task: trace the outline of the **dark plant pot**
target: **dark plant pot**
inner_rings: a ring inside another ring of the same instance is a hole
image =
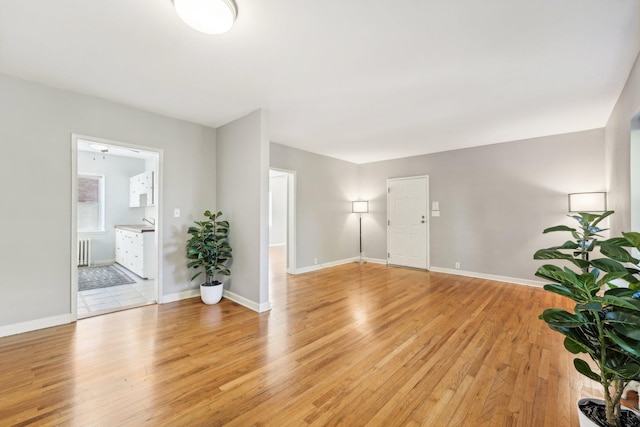
[[[217,304],[221,300],[223,291],[223,284],[217,281],[212,283],[203,283],[200,285],[201,295],[201,300],[206,304]]]
[[[606,421],[606,416],[604,410],[604,400],[595,398],[583,398],[578,401],[578,412],[580,427],[599,427],[602,425],[607,426]],[[635,412],[623,407],[622,410],[622,426],[625,427],[640,426],[640,416]],[[600,424],[595,420],[583,411],[584,410],[580,407],[586,404],[590,406],[590,402],[597,406],[602,406],[602,415],[604,424]],[[631,421],[625,423],[625,417],[628,417]]]

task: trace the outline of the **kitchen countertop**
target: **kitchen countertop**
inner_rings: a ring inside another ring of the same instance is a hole
[[[155,227],[150,225],[140,224],[136,224],[138,225],[116,225],[115,228],[130,231],[143,233],[146,232],[153,232],[155,231]]]

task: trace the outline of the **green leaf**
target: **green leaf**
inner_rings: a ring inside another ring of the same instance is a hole
[[[563,225],[559,225],[557,226],[551,227],[544,230],[543,229],[543,234],[550,233],[548,232],[565,231],[569,231],[573,232],[577,231],[573,228]]]
[[[602,378],[597,373],[593,372],[590,366],[583,360],[575,357],[574,361],[574,365],[577,371],[589,378],[595,381],[600,382]]]
[[[605,211],[605,212],[597,216],[597,219],[590,225],[595,226],[603,220],[614,213],[614,211],[608,210],[610,211]]]
[[[575,354],[584,353],[588,353],[588,348],[582,344],[574,340],[569,337],[565,337],[564,342],[564,346],[570,353]]]
[[[595,259],[588,262],[594,267],[607,272],[627,272],[627,269],[621,264],[619,262],[612,259],[604,258],[598,258],[600,259]]]
[[[607,321],[612,324],[617,333],[634,340],[640,341],[640,314],[621,310],[607,312],[606,317]]]
[[[586,320],[584,316],[579,313],[573,314],[561,309],[555,308],[543,310],[542,319],[550,325],[558,327],[565,327],[572,328],[581,326],[585,324]]]
[[[617,344],[621,349],[630,354],[637,357],[640,357],[640,346],[639,348],[636,341],[635,347],[626,342],[624,339],[617,335],[617,333],[611,330],[606,330],[605,335]]]
[[[625,271],[626,272],[614,272],[605,274],[597,283],[598,287],[601,287],[615,280],[620,279],[625,277],[629,274]]]
[[[606,256],[620,262],[627,262],[635,264],[639,264],[640,260],[637,259],[631,256],[629,252],[624,248],[614,244],[606,242],[602,242],[600,246],[601,248],[601,253]]]
[[[622,232],[624,239],[634,247],[639,250],[640,250],[640,233],[636,232]]]
[[[595,301],[584,304],[579,304],[575,306],[576,311],[580,310],[580,311],[584,310],[589,311],[593,311],[595,312],[602,311],[603,307],[601,303],[596,301]]]
[[[620,307],[631,310],[636,312],[640,312],[640,308],[635,302],[637,301],[626,298],[616,296],[609,293],[607,293],[602,297],[598,299],[604,303],[602,304],[613,306]]]
[[[619,376],[625,379],[630,379],[637,380],[640,376],[640,365],[637,363],[631,363],[620,366],[615,369]]]
[[[581,301],[582,299],[578,296],[567,287],[559,284],[548,284],[544,285],[544,289],[550,292],[552,292],[571,299]]]

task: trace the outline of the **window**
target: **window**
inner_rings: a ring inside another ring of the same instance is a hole
[[[78,201],[77,206],[78,232],[105,232],[104,203],[104,175],[78,175]]]

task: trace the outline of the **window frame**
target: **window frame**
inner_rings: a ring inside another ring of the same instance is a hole
[[[104,174],[82,173],[78,172],[77,177],[77,207],[76,207],[78,234],[84,235],[99,234],[106,234],[106,196],[105,192],[106,184],[105,186],[106,178]],[[92,203],[90,202],[81,202],[79,197],[80,185],[80,179],[98,179],[98,226],[93,229],[81,230],[80,227],[81,223],[80,206],[86,203]]]

